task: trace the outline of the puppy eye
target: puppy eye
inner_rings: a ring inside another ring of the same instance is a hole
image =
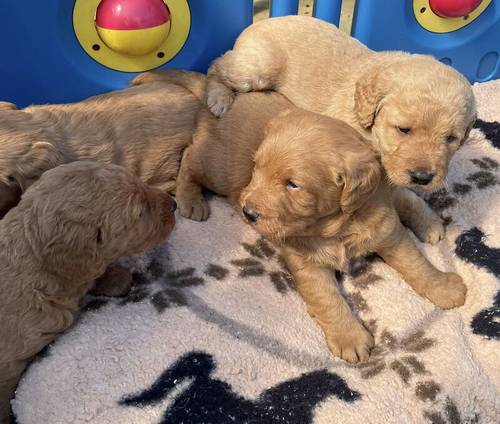
[[[457,142],[457,137],[453,135],[448,135],[446,139],[447,143],[449,143],[450,144],[455,142],[456,140]]]
[[[300,187],[298,184],[291,180],[288,180],[286,184],[287,188],[292,190],[296,190],[301,188]]]
[[[10,183],[15,184],[13,183],[17,183],[17,180],[12,175],[8,175],[7,177],[7,181]]]
[[[404,134],[406,134],[410,133],[411,129],[410,128],[398,127],[397,126],[398,131]]]

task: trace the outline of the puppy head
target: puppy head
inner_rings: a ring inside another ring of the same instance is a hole
[[[278,243],[289,237],[308,234],[313,235],[322,235],[317,232],[319,223],[336,217],[350,215],[360,207],[376,189],[380,181],[381,175],[380,166],[373,151],[356,131],[345,123],[327,117],[298,109],[278,116],[270,122],[263,141],[255,156],[255,164],[251,181],[240,196],[240,205],[242,214],[261,234]]]
[[[147,250],[165,239],[173,228],[175,203],[169,195],[146,185],[119,166],[82,161],[60,166],[44,173],[41,178],[26,191],[18,207],[8,214],[23,212],[25,232],[35,255],[50,272],[68,277],[93,279],[103,273],[105,265],[119,257]]]
[[[34,121],[31,113],[17,110],[13,104],[0,101],[0,219],[11,208],[19,202],[21,193],[25,190],[46,170],[56,166],[59,159],[55,148],[49,141],[44,130]]]
[[[467,137],[476,119],[476,108],[471,86],[465,78],[452,68],[430,57],[418,55],[401,55],[401,60],[388,64],[383,62],[371,69],[357,82],[355,94],[355,111],[360,125],[371,131],[375,148],[380,152],[382,163],[390,180],[397,185],[407,187],[418,187],[431,191],[438,189],[446,177],[450,159]]]

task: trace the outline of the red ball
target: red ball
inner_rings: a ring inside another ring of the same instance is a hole
[[[102,0],[98,6],[96,14],[96,23],[100,28],[119,30],[132,30],[149,28],[161,25],[170,20],[170,13],[165,3],[161,0]]]
[[[429,0],[429,3],[433,12],[438,15],[444,18],[451,18],[462,17],[466,16],[472,12],[481,4],[482,0]]]

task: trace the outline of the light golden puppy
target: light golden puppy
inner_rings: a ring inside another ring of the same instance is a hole
[[[186,149],[177,182],[176,198],[182,215],[199,220],[208,218],[208,209],[201,192],[202,186],[228,197],[244,217],[256,230],[279,246],[299,291],[324,333],[329,347],[333,354],[351,362],[365,361],[373,344],[373,337],[356,318],[339,292],[333,269],[346,270],[350,259],[376,251],[389,265],[398,270],[415,291],[443,309],[463,305],[467,290],[458,274],[440,272],[420,253],[400,221],[392,201],[392,193],[386,182],[375,153],[358,132],[341,121],[296,108],[277,92],[241,94],[237,96],[231,109],[218,120],[208,112],[203,113],[192,145]]]
[[[119,257],[143,251],[163,241],[173,229],[175,203],[169,195],[158,189],[149,187],[119,166],[82,161],[60,166],[43,174],[41,178],[24,193],[18,206],[9,211],[0,223],[0,293],[0,423],[8,423],[9,404],[22,372],[36,354],[72,324],[77,313],[80,299],[92,286],[95,279],[103,274],[107,265]],[[100,287],[100,293],[106,294],[105,287]]]
[[[0,217],[19,201],[20,194],[45,171],[59,165],[78,160],[96,160],[123,166],[150,185],[169,191],[174,189],[183,149],[190,143],[197,112],[201,104],[199,98],[192,92],[176,84],[175,77],[168,82],[143,84],[140,76],[134,80],[135,87],[98,96],[74,104],[33,106],[18,111],[12,103],[0,102]],[[191,82],[193,91],[198,90],[195,80]],[[205,87],[203,80],[203,95]]]
[[[379,155],[388,178],[396,186],[410,188],[416,187],[431,191],[440,187],[446,176],[450,159],[468,135],[476,118],[476,107],[470,84],[460,73],[429,56],[413,55],[401,52],[374,52],[333,25],[315,18],[300,16],[288,16],[260,21],[247,28],[238,38],[233,49],[215,61],[209,70],[208,105],[215,115],[220,116],[229,108],[236,92],[274,90],[283,94],[297,106],[345,121],[359,131],[370,141]],[[401,216],[422,241],[435,243],[443,236],[444,230],[440,218],[430,210],[423,201],[405,189],[398,194],[401,209],[415,209]]]

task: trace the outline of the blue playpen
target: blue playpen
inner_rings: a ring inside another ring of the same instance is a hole
[[[116,24],[98,14],[103,2],[120,4],[127,0],[46,0],[27,2],[4,1],[0,3],[0,14],[3,18],[2,33],[4,42],[0,64],[0,99],[16,103],[20,107],[35,103],[59,103],[76,101],[89,96],[124,87],[135,73],[149,69],[172,68],[205,71],[212,60],[231,47],[239,33],[253,21],[253,0],[248,0],[129,0],[140,5],[152,1],[160,2],[167,8],[160,25],[153,19],[139,27]],[[374,50],[403,50],[411,52],[431,54],[462,72],[471,82],[485,81],[499,77],[499,58],[500,12],[496,0],[356,0],[352,24],[352,35]],[[338,25],[342,6],[342,0],[315,0],[312,15]],[[298,14],[299,0],[270,0],[270,16]],[[121,49],[119,42],[127,44],[133,37],[145,48],[132,52]],[[460,3],[463,7],[459,10],[451,10],[455,6]],[[101,21],[109,27],[99,27]]]

